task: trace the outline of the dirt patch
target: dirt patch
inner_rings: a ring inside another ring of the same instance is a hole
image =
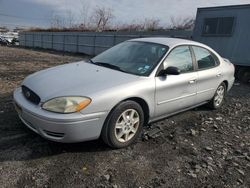
[[[12,104],[12,90],[19,85],[25,76],[36,71],[49,67],[82,59],[86,57],[64,55],[29,50],[4,47],[0,47],[0,183],[1,187],[78,187],[187,187],[249,187],[250,183],[250,86],[242,84],[234,85],[221,109],[212,111],[205,107],[200,107],[153,124],[145,128],[143,136],[132,146],[124,149],[112,150],[105,145],[100,140],[75,144],[61,144],[48,141],[28,130],[17,117]]]

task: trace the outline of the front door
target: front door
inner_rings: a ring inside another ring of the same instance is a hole
[[[168,66],[173,66],[179,68],[181,72],[179,75],[172,75],[160,76],[155,78],[156,85],[155,100],[155,116],[158,117],[164,116],[181,110],[194,105],[195,103],[196,92],[197,88],[196,87],[196,83],[198,76],[194,69],[194,65],[192,56],[190,50],[189,46],[180,46],[173,49],[169,54],[165,60],[163,66],[165,70]]]

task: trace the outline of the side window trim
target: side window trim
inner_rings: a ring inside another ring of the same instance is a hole
[[[196,57],[195,56],[194,51],[191,45],[189,45],[189,49],[192,57],[193,67],[194,70],[192,71],[197,71],[198,69],[198,65],[196,61]]]
[[[185,72],[180,74],[184,74],[193,72],[197,71],[195,69],[194,63],[195,65],[195,61],[196,61],[194,56],[193,55],[191,51],[191,46],[188,44],[182,44],[177,46],[176,46],[169,51],[167,55],[167,56],[164,57],[162,61],[160,67],[159,65],[157,72],[156,70],[156,74],[155,76],[157,77],[159,73],[164,67],[164,63],[165,61],[168,57],[171,52],[175,49],[179,47],[184,47],[182,46],[187,47],[188,47],[190,52],[191,58],[192,58],[193,70],[191,71]]]
[[[217,56],[212,52],[208,49],[204,47],[197,45],[190,45],[190,48],[193,50],[191,50],[194,56],[195,61],[195,65],[196,71],[200,71],[205,70],[212,69],[219,66],[220,64],[220,62]],[[193,47],[198,47],[206,50],[210,53],[214,60],[216,64],[215,66],[204,68],[199,69],[198,64],[195,53],[193,49]]]

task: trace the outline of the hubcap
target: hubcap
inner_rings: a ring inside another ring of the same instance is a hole
[[[137,131],[140,123],[140,119],[139,115],[137,111],[133,109],[128,109],[121,114],[116,122],[115,129],[115,135],[118,141],[121,142],[126,142],[133,138]]]
[[[224,94],[225,90],[223,86],[219,86],[219,87],[216,92],[216,94],[214,100],[215,105],[218,106],[222,103],[224,96]]]

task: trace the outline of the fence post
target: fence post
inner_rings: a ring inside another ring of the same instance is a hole
[[[113,46],[116,45],[116,34],[114,34],[113,42]]]
[[[63,34],[63,52],[65,52],[65,34]]]
[[[44,44],[43,34],[41,32],[41,47],[44,48],[43,42]]]
[[[52,37],[51,44],[53,50],[54,48],[53,44],[54,36],[52,31]]]
[[[94,35],[94,41],[93,50],[93,54],[91,55],[97,55],[95,54],[96,46],[96,35]]]
[[[79,33],[77,33],[77,34],[76,38],[77,36],[76,41],[76,53],[79,53]]]
[[[27,47],[27,44],[26,39],[27,41],[26,36],[26,31],[24,34],[24,46]]]
[[[32,44],[33,49],[35,46],[34,47],[35,39],[35,33],[33,31],[32,36],[32,40],[33,38]]]

